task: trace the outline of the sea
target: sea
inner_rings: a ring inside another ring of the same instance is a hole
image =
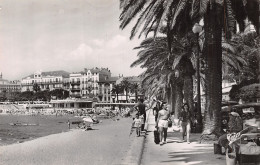
[[[68,123],[68,119],[70,122],[81,121],[82,121],[82,119],[78,117],[74,117],[74,115],[57,115],[59,116],[53,115],[37,115],[33,116],[29,115],[0,115],[0,145],[7,145],[15,143],[20,143],[40,137],[58,133],[65,132],[69,130]],[[77,128],[79,126],[77,125],[71,124],[71,129]]]

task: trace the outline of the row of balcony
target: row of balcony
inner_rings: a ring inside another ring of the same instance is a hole
[[[70,84],[77,84],[84,83],[82,84],[92,83],[96,81],[91,80],[89,81],[70,81]]]
[[[39,85],[52,84],[64,84],[65,85],[70,83],[66,82],[62,82],[58,81],[60,82],[52,81],[54,82],[41,82],[27,83],[23,83],[20,85],[31,86],[29,85],[34,85],[35,83]]]
[[[71,89],[76,89],[85,90],[89,90],[89,87],[82,87],[84,88],[72,86]],[[93,90],[98,90],[100,88],[96,87],[90,87],[92,91]]]

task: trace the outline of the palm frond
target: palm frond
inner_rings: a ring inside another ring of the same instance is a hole
[[[140,30],[139,38],[141,35],[153,21],[155,18],[156,20],[161,16],[157,16],[162,14],[162,11],[164,0],[157,0],[152,7],[151,10],[147,16],[145,22],[141,31]]]
[[[172,30],[175,25],[177,20],[177,17],[179,17],[179,14],[183,11],[186,6],[186,5],[189,0],[179,0],[179,2],[175,8],[173,14],[171,25],[171,28]]]
[[[200,2],[199,10],[200,9],[199,11],[200,15],[204,15],[206,13],[208,6],[210,2],[210,0],[199,0]]]
[[[158,22],[159,27],[165,26],[162,24],[166,21],[166,17],[167,19],[171,13],[174,1],[175,0],[167,0],[164,4],[163,6],[164,10],[162,16],[162,20],[161,18],[159,24]]]
[[[120,28],[123,29],[131,22],[129,21],[132,21],[135,16],[142,10],[144,6],[149,0],[131,0],[133,1],[129,1],[129,2],[123,9],[120,15],[119,20],[121,21]]]
[[[222,40],[222,48],[234,54],[237,52],[236,48],[227,42],[223,42]]]
[[[236,25],[235,18],[233,13],[234,13],[232,9],[231,2],[230,0],[224,0],[224,10],[223,17],[224,23],[223,27],[224,29],[225,39],[230,39],[232,34],[235,30]]]
[[[131,39],[135,36],[137,32],[147,17],[147,16],[152,8],[154,4],[156,1],[157,0],[152,0],[150,3],[140,15],[134,27],[132,28],[130,38]]]
[[[186,52],[184,53],[183,53],[176,57],[175,58],[172,65],[172,69],[175,69],[178,64],[179,64],[181,59],[183,59],[181,58],[187,54]]]

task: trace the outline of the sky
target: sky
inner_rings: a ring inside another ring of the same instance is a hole
[[[100,67],[109,68],[114,76],[121,74],[125,76],[137,76],[143,71],[140,67],[130,68],[131,63],[137,59],[137,50],[132,49],[139,44],[142,40],[137,38],[129,40],[131,26],[123,30],[119,29],[119,17],[120,13],[119,4],[119,0],[40,0],[0,0],[0,70],[3,74],[3,79],[14,80],[19,80],[37,71],[47,71],[64,70],[72,73],[82,71],[86,68]]]

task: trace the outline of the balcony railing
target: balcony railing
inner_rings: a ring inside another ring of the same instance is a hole
[[[79,87],[75,87],[70,89],[73,91],[80,91],[80,88]]]
[[[23,83],[20,85],[31,85],[35,84],[35,83],[39,85],[50,84],[62,84],[65,82],[59,81],[53,81],[51,82],[41,82],[27,83]]]
[[[71,81],[70,84],[80,84],[80,81]]]

